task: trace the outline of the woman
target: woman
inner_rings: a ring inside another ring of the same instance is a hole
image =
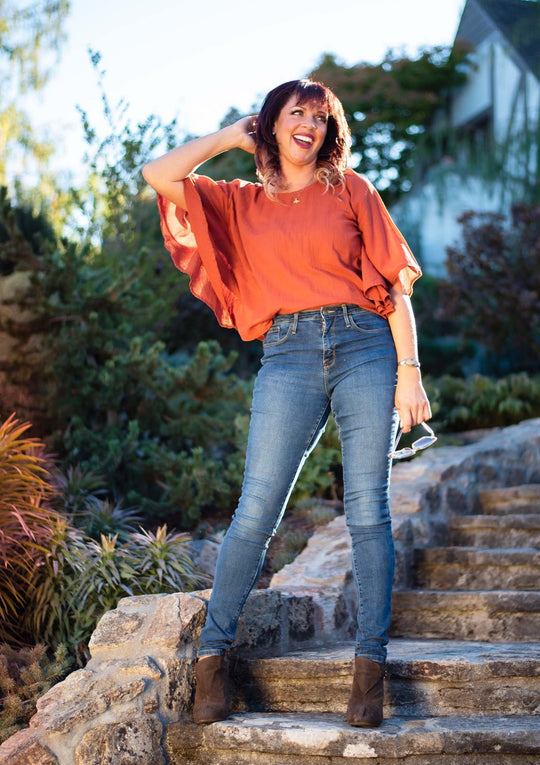
[[[303,462],[318,441],[331,411],[338,427],[342,449],[345,517],[351,535],[358,610],[354,679],[346,716],[351,726],[376,727],[382,722],[383,684],[394,562],[394,552],[389,511],[389,481],[393,441],[399,419],[404,433],[432,416],[421,381],[414,320],[409,297],[421,270],[372,185],[347,167],[351,139],[341,103],[328,88],[305,79],[282,84],[269,93],[257,118],[247,117],[213,134],[190,141],[145,166],[144,177],[157,192],[165,242],[177,267],[190,274],[192,292],[213,308],[221,325],[236,328],[244,339],[263,338],[263,359],[255,384],[242,495],[220,552],[206,620],[201,636],[196,667],[195,723],[209,723],[229,716],[224,654],[233,642],[240,613],[259,575],[270,538],[275,533]],[[235,147],[254,154],[260,183],[216,182],[194,172],[202,162]]]

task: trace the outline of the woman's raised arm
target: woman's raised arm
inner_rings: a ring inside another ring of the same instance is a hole
[[[147,183],[151,186],[160,194],[181,208],[186,209],[186,204],[184,190],[184,180],[204,162],[219,154],[234,148],[240,148],[251,153],[255,152],[255,143],[253,137],[254,116],[249,116],[241,119],[231,125],[211,134],[187,142],[144,166],[143,171],[143,176]]]

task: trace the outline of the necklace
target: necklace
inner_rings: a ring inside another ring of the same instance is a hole
[[[301,188],[291,192],[284,192],[289,193],[293,196],[292,200],[287,203],[291,205],[296,205],[301,203],[302,195],[306,189],[313,185],[313,181],[312,181]]]
[[[307,188],[312,184],[308,184],[307,186],[302,187],[302,188],[295,191],[296,192],[290,192],[295,195],[294,196],[291,203],[295,205],[300,203],[302,195],[306,188]]]

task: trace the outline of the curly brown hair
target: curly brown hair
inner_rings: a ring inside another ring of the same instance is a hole
[[[273,133],[274,125],[282,109],[292,96],[296,96],[298,105],[313,103],[328,110],[327,134],[317,157],[315,179],[327,187],[337,188],[344,185],[344,174],[350,154],[351,136],[341,102],[330,89],[318,82],[302,79],[287,82],[278,86],[269,92],[265,99],[257,120],[255,139],[256,146],[255,157],[257,175],[269,197],[275,199],[275,194],[284,188],[282,179],[278,145]]]

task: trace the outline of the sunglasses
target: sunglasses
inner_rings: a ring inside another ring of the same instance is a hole
[[[425,449],[433,445],[438,440],[433,431],[424,421],[421,425],[427,431],[428,435],[420,438],[413,442],[411,446],[396,450],[398,444],[402,434],[402,428],[399,429],[394,445],[393,451],[388,454],[388,456],[393,459],[403,459],[414,456],[417,452]]]

